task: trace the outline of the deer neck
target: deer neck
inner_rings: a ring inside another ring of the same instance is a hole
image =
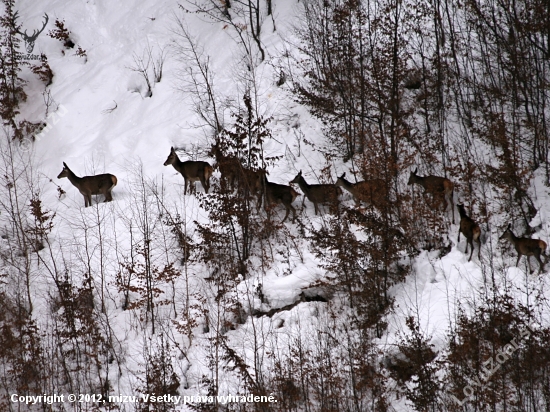
[[[172,164],[175,169],[179,171],[183,170],[182,167],[183,162],[181,161],[177,155],[176,155],[174,160],[173,164]]]
[[[216,147],[215,152],[214,150],[214,155],[218,164],[223,163],[221,164],[231,162],[234,158],[234,156],[229,156],[224,154],[220,148]]]
[[[416,183],[425,188],[426,188],[426,181],[425,177],[417,176],[415,176],[415,183]]]
[[[214,149],[214,157],[215,157],[217,162],[220,163],[224,161],[224,157],[222,154],[220,149],[216,146]]]
[[[299,179],[298,184],[304,193],[309,192],[311,185],[308,184],[302,176],[300,176]]]
[[[83,179],[77,176],[69,169],[68,170],[68,175],[67,177],[71,183],[75,186],[77,186],[82,180]]]
[[[350,191],[353,187],[354,186],[351,182],[344,178],[340,178],[340,179],[342,183],[342,188],[343,186],[346,190]]]

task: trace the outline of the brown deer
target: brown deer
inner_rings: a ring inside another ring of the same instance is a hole
[[[460,235],[461,233],[466,237],[467,241],[466,248],[464,253],[466,254],[468,249],[468,243],[471,247],[471,252],[468,261],[470,261],[474,250],[474,246],[473,242],[476,241],[478,244],[478,259],[480,259],[481,243],[480,239],[481,231],[479,225],[472,219],[467,215],[463,205],[461,204],[456,204],[461,218],[460,223],[457,244],[460,240]]]
[[[216,142],[208,153],[216,158],[216,162],[221,174],[222,179],[224,179],[230,189],[234,190],[237,184],[244,186],[257,197],[258,210],[261,206],[262,200],[262,194],[261,192],[263,177],[262,171],[258,170],[254,170],[244,167],[236,156],[225,156]]]
[[[547,245],[544,241],[539,239],[521,238],[515,236],[511,229],[511,224],[509,224],[507,229],[499,239],[499,240],[506,239],[510,241],[514,246],[518,254],[518,258],[515,266],[518,267],[521,256],[524,255],[527,257],[530,273],[533,273],[530,262],[529,257],[534,256],[539,262],[540,266],[539,273],[544,269],[544,265],[540,257],[541,255],[545,256]],[[549,259],[546,256],[546,261]]]
[[[300,170],[296,177],[288,183],[295,183],[299,185],[304,194],[302,205],[303,208],[306,196],[314,205],[316,216],[319,212],[318,203],[325,204],[338,205],[338,196],[342,193],[341,188],[333,184],[315,184],[311,185],[306,182],[302,175],[302,171]]]
[[[261,207],[262,203],[263,193],[263,187],[265,184],[265,170],[253,170],[242,167],[242,171],[243,183],[246,184],[251,193],[255,194],[257,201],[257,210]]]
[[[112,196],[111,191],[117,183],[117,177],[111,174],[103,174],[91,176],[78,177],[70,170],[66,163],[63,162],[63,169],[57,177],[59,179],[67,177],[72,184],[77,188],[84,197],[85,203],[85,207],[92,206],[92,195],[103,194],[106,202],[112,201]]]
[[[424,189],[424,194],[430,193],[433,199],[438,198],[438,202],[443,199],[445,211],[447,209],[449,203],[451,207],[453,223],[454,224],[455,220],[453,199],[454,193],[454,186],[453,182],[446,178],[432,175],[423,177],[416,175],[417,169],[411,173],[408,181],[408,185],[417,184],[421,185]]]
[[[291,209],[293,213],[293,223],[296,218],[296,209],[292,205],[292,204],[299,194],[290,186],[269,182],[264,172],[260,172],[263,183],[261,191],[265,192],[266,199],[265,208],[267,209],[268,204],[283,204],[286,209],[286,213],[282,223],[286,220]]]
[[[361,201],[362,201],[371,205],[379,207],[383,205],[387,200],[387,191],[383,180],[379,179],[375,179],[353,183],[345,179],[346,172],[341,175],[343,176],[338,177],[335,185],[344,188],[353,195],[357,207],[359,207]]]
[[[213,170],[212,166],[208,163],[203,161],[188,161],[182,162],[177,155],[174,148],[172,146],[170,153],[167,159],[164,163],[164,166],[172,165],[179,173],[181,173],[184,179],[184,194],[187,194],[187,187],[189,184],[191,192],[191,184],[200,180],[206,194],[210,188],[209,180],[212,174]]]
[[[212,145],[209,155],[215,157],[216,161],[216,165],[219,170],[221,174],[221,178],[225,180],[230,189],[234,189],[235,185],[238,175],[238,167],[241,165],[237,157],[224,155],[220,148],[218,143]]]

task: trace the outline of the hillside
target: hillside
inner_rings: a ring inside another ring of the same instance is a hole
[[[512,4],[437,2],[282,0],[243,2],[226,0],[87,2],[3,0],[0,24],[1,41],[0,92],[2,109],[0,223],[0,410],[13,411],[210,411],[367,411],[550,410],[550,308],[549,251],[537,258],[550,238],[549,93],[550,10],[544,2],[527,0]],[[460,203],[481,235],[471,256],[459,214]],[[503,236],[509,224],[515,236],[528,238],[519,251]],[[82,191],[91,191],[91,207],[86,207]],[[113,174],[84,182],[77,177]],[[438,176],[430,184],[414,177]],[[186,193],[185,179],[197,190]]]

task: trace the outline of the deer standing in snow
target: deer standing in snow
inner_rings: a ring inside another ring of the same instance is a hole
[[[361,181],[356,183],[352,183],[345,178],[346,173],[344,173],[339,177],[337,179],[335,185],[343,188],[352,194],[357,207],[359,207],[361,201],[373,206],[380,207],[388,200],[386,188],[383,179],[374,179],[365,181]]]
[[[302,205],[303,208],[306,196],[314,205],[315,212],[316,216],[319,212],[318,203],[325,204],[338,205],[338,197],[342,192],[339,187],[333,184],[313,184],[311,185],[306,182],[302,175],[301,169],[297,175],[290,183],[297,183],[304,194]]]
[[[254,170],[244,167],[237,156],[228,156],[224,154],[220,148],[218,143],[212,145],[209,155],[213,155],[216,159],[216,162],[221,174],[221,178],[224,179],[228,187],[233,191],[238,183],[240,186],[245,185],[249,192],[255,195],[257,199],[257,204],[258,210],[261,206],[262,200],[262,185],[264,172],[260,170]]]
[[[174,148],[172,146],[170,153],[166,161],[164,162],[164,166],[172,165],[179,173],[181,173],[184,179],[184,194],[187,194],[187,186],[197,181],[200,181],[207,194],[210,186],[209,181],[213,171],[212,167],[209,163],[202,161],[188,161],[182,162],[177,155]]]
[[[544,265],[540,257],[541,255],[545,256],[547,245],[544,241],[539,239],[521,238],[515,236],[511,229],[511,224],[509,224],[507,229],[499,239],[499,240],[506,239],[510,241],[514,246],[518,254],[518,258],[515,266],[518,267],[521,256],[524,255],[527,257],[530,273],[534,272],[533,271],[528,257],[533,256],[539,261],[540,266],[539,273],[544,269]],[[546,256],[545,264],[548,259]]]
[[[432,175],[423,177],[416,174],[417,170],[410,172],[410,176],[407,185],[418,184],[424,188],[424,194],[429,193],[431,194],[433,199],[437,199],[438,202],[443,199],[445,210],[446,210],[449,203],[451,207],[453,223],[455,222],[453,198],[454,190],[454,184],[449,179],[442,177]]]
[[[234,189],[238,175],[238,169],[237,169],[240,165],[238,158],[234,156],[226,156],[220,148],[218,143],[212,145],[209,154],[210,156],[214,156],[216,160],[216,165],[219,170],[221,174],[221,178],[224,179],[229,188]]]
[[[66,163],[63,162],[63,169],[57,177],[59,179],[66,177],[80,192],[84,197],[85,203],[85,207],[92,206],[92,195],[103,194],[105,198],[105,202],[109,202],[112,201],[112,196],[111,191],[117,183],[117,177],[111,174],[104,174],[80,177],[76,176],[69,168]]]
[[[291,209],[293,213],[293,223],[296,218],[296,209],[291,205],[299,194],[290,186],[269,182],[264,171],[260,171],[263,182],[259,191],[265,193],[266,201],[264,207],[267,209],[268,204],[283,204],[286,209],[286,213],[282,223],[286,220]]]
[[[470,261],[474,250],[474,246],[473,242],[476,241],[478,244],[478,259],[480,259],[481,243],[480,239],[481,231],[479,225],[472,219],[467,215],[463,205],[461,204],[456,204],[461,218],[459,228],[457,244],[460,240],[460,235],[461,233],[465,236],[467,241],[466,245],[465,254],[466,254],[468,249],[468,245],[470,245],[472,250],[471,251],[468,261]]]

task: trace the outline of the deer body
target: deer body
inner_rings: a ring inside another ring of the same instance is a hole
[[[239,160],[235,157],[231,156],[227,156],[223,154],[218,144],[214,144],[211,149],[210,154],[214,156],[216,160],[217,166],[220,171],[222,179],[224,179],[231,189],[235,189],[235,185],[238,175],[238,168],[240,164]]]
[[[478,244],[478,259],[480,259],[481,243],[480,239],[481,231],[479,225],[472,219],[468,217],[462,204],[457,204],[458,210],[461,218],[459,230],[457,244],[460,240],[460,235],[461,233],[466,237],[467,241],[465,252],[466,254],[468,249],[468,245],[470,245],[472,250],[471,251],[468,261],[470,261],[474,250],[474,246],[473,242],[476,241]]]
[[[267,208],[268,204],[283,204],[286,209],[286,213],[284,218],[282,222],[286,220],[291,209],[293,213],[293,223],[296,218],[296,209],[291,205],[299,194],[292,188],[292,187],[271,182],[268,181],[264,173],[260,176],[263,181],[263,190],[265,193],[266,198],[266,202],[265,207]]]
[[[255,194],[257,199],[257,209],[261,208],[263,193],[263,185],[262,183],[266,173],[262,170],[254,170],[248,169],[243,167],[242,170],[244,182],[247,186],[249,191]]]
[[[342,176],[338,177],[335,185],[343,188],[352,194],[354,198],[357,207],[359,207],[361,201],[374,206],[382,206],[387,199],[384,181],[380,179],[375,179],[353,183],[344,178],[346,173],[343,173]]]
[[[338,197],[342,192],[340,188],[333,184],[315,184],[311,185],[306,182],[302,175],[302,170],[298,174],[290,183],[297,183],[304,194],[302,205],[304,205],[306,196],[314,205],[316,216],[319,211],[318,204],[338,204]]]
[[[417,168],[415,171],[410,173],[408,185],[418,184],[424,188],[424,193],[430,193],[433,198],[442,198],[444,203],[445,211],[450,203],[450,207],[451,205],[453,224],[455,220],[453,200],[454,188],[453,182],[446,178],[432,175],[423,177],[416,174]]]
[[[63,163],[63,169],[58,176],[59,179],[67,177],[72,184],[77,188],[84,197],[85,203],[85,207],[91,206],[92,202],[91,195],[103,194],[106,202],[112,201],[112,196],[111,191],[117,183],[117,177],[111,174],[103,174],[91,176],[78,177],[73,173],[65,163]]]
[[[249,169],[243,166],[237,157],[224,155],[217,144],[213,144],[210,154],[216,158],[217,165],[220,171],[221,176],[232,190],[236,188],[236,184],[245,185],[247,189],[257,197],[258,210],[261,206],[262,200],[262,184],[263,176],[262,171]]]
[[[514,246],[518,254],[518,258],[516,264],[518,267],[521,256],[524,255],[527,257],[529,267],[531,274],[532,272],[529,256],[535,256],[540,265],[539,274],[544,269],[544,265],[540,257],[541,255],[545,256],[547,245],[544,241],[539,239],[521,238],[515,236],[511,229],[511,225],[510,223],[507,229],[500,238],[509,240]]]
[[[197,181],[200,181],[207,194],[210,186],[209,181],[213,171],[212,167],[209,163],[202,161],[186,161],[182,162],[177,155],[173,147],[167,159],[164,163],[164,166],[172,165],[183,177],[185,182],[184,185],[184,194],[187,194],[187,186],[193,184]]]

